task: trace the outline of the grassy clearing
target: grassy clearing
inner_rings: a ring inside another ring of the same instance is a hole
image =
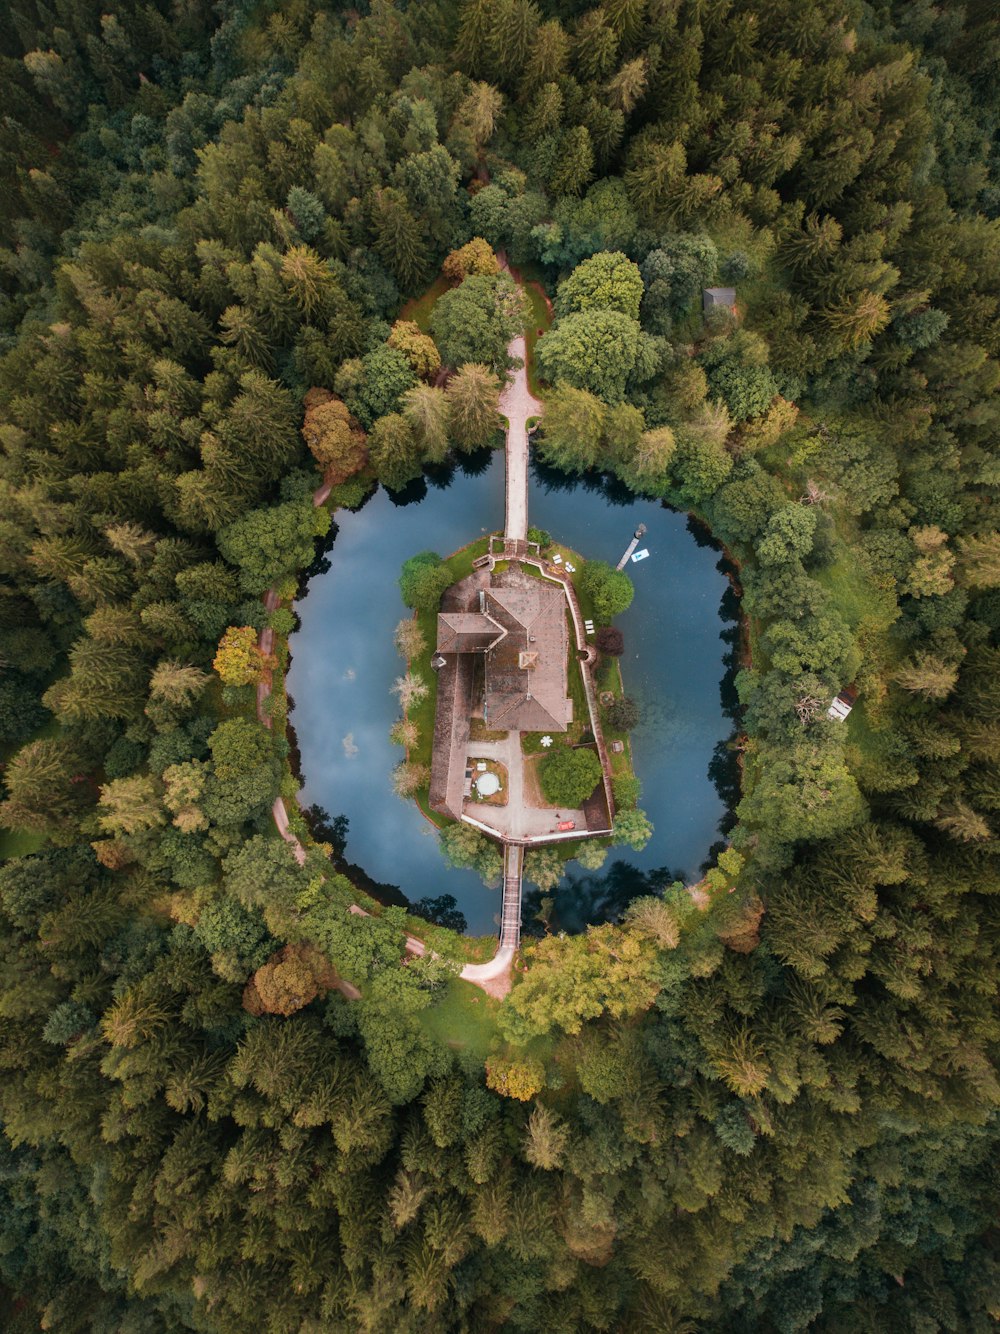
[[[26,856],[39,850],[47,843],[44,835],[21,830],[0,830],[0,861]]]
[[[543,288],[539,282],[526,279],[523,288],[528,308],[528,319],[526,337],[526,367],[529,390],[537,398],[542,398],[544,390],[536,372],[535,349],[538,340],[549,328],[552,322]]]
[[[833,560],[816,572],[813,577],[827,590],[836,608],[853,631],[863,622],[886,629],[897,616],[896,600],[891,590],[880,587],[843,540],[838,540]]]
[[[432,1037],[449,1046],[460,1049],[484,1061],[488,1055],[496,1035],[496,1014],[500,1004],[473,985],[457,978],[449,982],[443,996],[420,1015],[421,1021]],[[491,948],[495,949],[495,938],[490,938]]]
[[[429,288],[419,297],[413,299],[404,305],[398,317],[402,320],[415,322],[424,333],[430,333],[430,320],[435,305],[440,296],[452,286],[444,276],[439,274]]]

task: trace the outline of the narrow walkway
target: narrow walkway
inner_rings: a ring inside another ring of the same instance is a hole
[[[520,367],[509,376],[499,401],[499,409],[509,421],[506,437],[505,539],[510,542],[525,542],[527,537],[528,515],[528,467],[529,451],[527,433],[527,422],[530,418],[540,416],[544,410],[543,404],[532,395],[528,383],[526,364],[527,358],[525,336],[517,336],[508,345],[508,357],[521,362]],[[501,269],[509,271],[505,255],[501,255]]]
[[[521,915],[521,897],[523,862],[523,849],[520,845],[506,844],[504,848],[504,874],[500,934],[499,938],[501,948],[509,947],[515,950],[519,947]]]

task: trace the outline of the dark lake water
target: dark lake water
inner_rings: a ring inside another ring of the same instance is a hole
[[[399,709],[389,687],[404,668],[392,645],[393,628],[406,613],[396,583],[403,560],[424,548],[446,554],[502,524],[504,499],[502,451],[392,497],[382,489],[357,513],[339,512],[328,572],[310,578],[307,596],[296,605],[302,628],[291,637],[292,662],[288,681],[305,782],[302,800],[348,820],[345,857],[378,883],[396,886],[411,900],[451,893],[475,935],[494,931],[500,891],[485,888],[475,874],[448,868],[439,851],[435,832],[414,804],[393,796],[389,775],[403,753],[387,739]],[[633,606],[616,621],[626,636],[622,670],[626,691],[642,705],[643,721],[633,734],[636,771],[643,784],[641,804],[656,827],[646,850],[612,849],[601,872],[586,872],[574,860],[555,895],[557,925],[572,930],[616,914],[631,898],[677,879],[693,880],[726,826],[731,776],[724,745],[733,729],[728,671],[736,636],[736,606],[716,548],[681,514],[614,489],[566,477],[534,465],[529,500],[530,521],[586,556],[616,563],[640,520],[648,530],[641,543],[650,558],[627,568],[636,587]],[[537,907],[537,894],[525,893],[526,924]]]

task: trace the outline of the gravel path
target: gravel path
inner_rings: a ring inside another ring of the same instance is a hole
[[[526,425],[529,418],[540,416],[545,408],[530,392],[525,365],[526,349],[524,336],[519,336],[511,341],[507,351],[510,357],[521,361],[521,366],[509,378],[499,400],[500,411],[507,417],[509,423],[506,435],[506,499],[505,536],[508,540],[525,541],[528,523],[528,466],[529,450]]]

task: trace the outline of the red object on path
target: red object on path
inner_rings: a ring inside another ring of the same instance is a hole
[[[558,831],[569,831],[575,829],[575,821],[571,820],[567,820],[559,822],[558,827]]]

